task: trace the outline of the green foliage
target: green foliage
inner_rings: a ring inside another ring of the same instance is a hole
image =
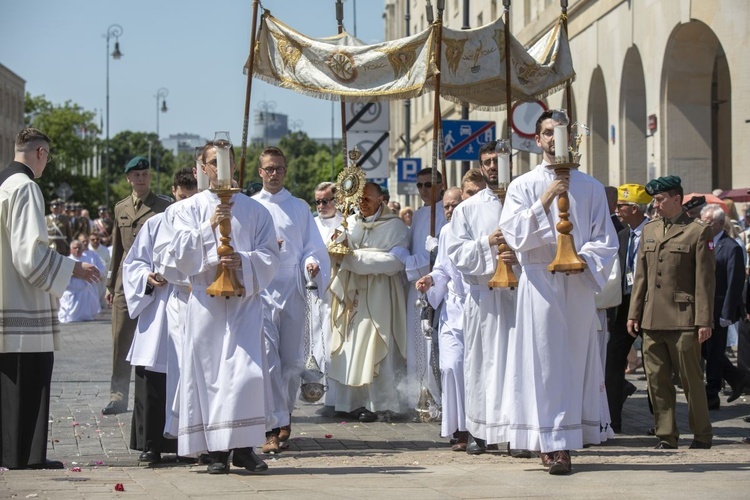
[[[287,170],[284,185],[295,196],[305,200],[314,208],[314,190],[319,183],[331,180],[331,153],[330,146],[320,144],[311,139],[303,132],[290,132],[279,141],[278,147],[284,151],[287,159]],[[246,182],[260,181],[257,171],[257,158],[263,147],[253,148],[254,156],[250,155],[250,148],[248,148]],[[335,144],[334,155],[333,181],[342,169],[342,161],[339,142]]]
[[[83,164],[94,156],[98,142],[97,136],[100,131],[94,120],[96,113],[85,110],[78,105],[69,101],[62,105],[54,105],[43,96],[32,96],[26,92],[25,103],[25,124],[40,130],[50,138],[53,161],[48,164],[41,179],[36,180],[44,192],[45,200],[49,201],[60,196],[54,191],[65,182],[74,190],[70,198],[83,203],[94,215],[98,205],[104,203],[104,184],[102,180],[81,175]]]

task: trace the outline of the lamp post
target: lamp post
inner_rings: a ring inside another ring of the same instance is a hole
[[[109,62],[110,54],[109,49],[110,37],[116,37],[114,50],[111,55],[113,59],[118,60],[122,57],[119,46],[119,38],[122,34],[123,30],[121,26],[117,24],[113,24],[108,27],[107,32],[104,36],[106,39],[106,132],[105,155],[105,205],[109,208],[110,172],[109,124]]]
[[[155,96],[156,100],[156,135],[157,143],[160,144],[159,125],[159,112],[167,112],[166,98],[170,92],[165,88],[160,88]],[[156,166],[155,169],[156,175],[155,184],[157,192],[159,191],[159,175],[160,161],[159,150],[156,150],[155,161]],[[160,104],[160,98],[161,100],[161,107]]]
[[[260,110],[260,118],[263,122],[264,132],[264,148],[268,146],[268,128],[269,118],[271,122],[275,122],[275,113],[273,113],[276,107],[276,103],[273,101],[261,101],[257,104]]]

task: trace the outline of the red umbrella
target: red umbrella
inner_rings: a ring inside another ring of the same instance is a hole
[[[706,204],[717,204],[721,206],[722,210],[727,214],[728,210],[725,202],[716,196],[712,194],[690,193],[684,196],[682,201],[683,205],[691,199],[695,197],[705,197],[706,201]]]
[[[736,202],[750,202],[750,196],[748,188],[742,188],[740,189],[734,189],[723,191],[720,195],[719,193],[719,198],[723,199],[727,198],[731,199]]]

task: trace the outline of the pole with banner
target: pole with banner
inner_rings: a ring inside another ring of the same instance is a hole
[[[238,185],[241,190],[244,186],[244,179],[246,167],[246,156],[249,121],[249,114],[254,64],[255,55],[257,16],[259,0],[253,0],[251,38],[249,60],[249,66],[247,76],[246,96],[244,109],[240,164],[239,181]]]

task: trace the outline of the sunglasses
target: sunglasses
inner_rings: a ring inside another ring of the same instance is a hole
[[[327,200],[325,199],[316,199],[315,201],[315,205],[318,206],[319,205],[326,206],[333,201],[333,198]]]
[[[432,182],[419,183],[419,181],[416,185],[418,189],[425,188],[432,188],[433,184]]]

